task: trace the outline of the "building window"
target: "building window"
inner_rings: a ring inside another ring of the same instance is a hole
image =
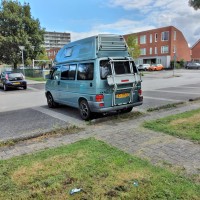
[[[169,31],[164,31],[166,32],[162,32],[161,39],[163,41],[168,41],[169,39]]]
[[[156,32],[155,34],[155,42],[157,42],[158,38],[158,34]]]
[[[150,46],[150,56],[152,53],[152,48]]]
[[[176,31],[174,31],[174,40],[176,40]]]
[[[140,44],[146,44],[146,35],[141,35],[140,38]]]
[[[157,49],[157,47],[155,47],[155,54],[158,54]]]
[[[142,55],[146,55],[146,48],[142,48],[141,50],[140,48],[140,54]]]
[[[161,52],[162,54],[170,52],[169,51],[169,50],[168,46],[161,46]]]
[[[150,43],[152,43],[152,34],[150,34]]]

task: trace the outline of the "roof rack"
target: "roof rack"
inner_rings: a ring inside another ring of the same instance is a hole
[[[126,48],[128,48],[126,43],[123,37],[124,36],[118,35],[98,35],[98,50],[101,51],[123,51],[128,49]]]

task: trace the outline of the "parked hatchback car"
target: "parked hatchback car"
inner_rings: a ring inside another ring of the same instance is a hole
[[[186,68],[189,69],[200,69],[200,63],[196,63],[190,62],[191,63],[187,63]]]
[[[0,76],[0,85],[4,90],[5,91],[9,89],[7,88],[17,88],[21,87],[25,89],[27,89],[27,81],[26,83],[25,78],[23,74],[22,73],[18,73],[9,71],[10,72],[2,72]]]
[[[165,69],[164,68],[162,64],[154,64],[149,67],[149,71],[157,71]]]
[[[144,70],[145,71],[149,69],[150,65],[151,64],[141,64],[138,66],[138,70]]]

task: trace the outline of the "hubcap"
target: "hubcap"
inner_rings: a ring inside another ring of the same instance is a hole
[[[86,104],[85,103],[81,103],[80,107],[81,113],[81,114],[85,119],[88,115],[88,108]]]
[[[48,99],[47,97],[48,103],[51,107],[52,105],[52,96],[50,95],[48,95]]]

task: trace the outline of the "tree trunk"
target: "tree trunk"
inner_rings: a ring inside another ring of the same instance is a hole
[[[17,63],[14,63],[14,69],[17,69]]]

